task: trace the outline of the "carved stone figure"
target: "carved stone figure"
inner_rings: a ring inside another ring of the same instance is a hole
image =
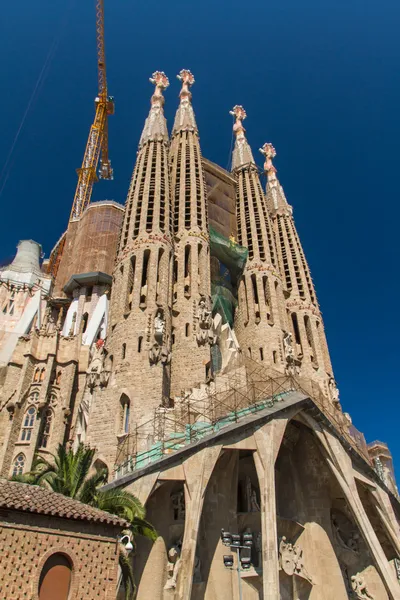
[[[198,329],[196,339],[199,344],[214,343],[214,337],[212,329],[213,324],[211,311],[209,307],[209,303],[208,299],[204,296],[202,296],[199,301],[198,310]]]
[[[154,319],[154,337],[157,343],[161,345],[162,344],[165,328],[165,322],[162,311],[158,310]]]
[[[247,512],[259,512],[260,508],[259,504],[257,500],[257,494],[255,488],[252,486],[250,477],[246,475],[246,506]]]
[[[165,590],[171,589],[175,589],[181,561],[181,547],[177,544],[171,547],[168,552],[168,561],[167,570],[168,578],[166,583],[164,587]]]
[[[70,329],[68,335],[70,337],[74,336],[76,319],[77,319],[77,312],[74,312],[73,317],[72,315],[72,320]]]
[[[182,490],[171,495],[171,499],[174,516],[174,520],[185,520],[185,504],[184,491]]]
[[[366,584],[363,577],[360,573],[355,574],[357,575],[351,577],[351,582],[353,590],[356,596],[357,600],[374,600],[374,597],[368,592]]]
[[[303,553],[302,549],[297,545],[292,544],[286,540],[286,536],[283,536],[280,541],[279,546],[279,559],[281,568],[287,575],[291,576],[296,575],[303,578],[312,583],[311,577],[308,574],[304,566],[302,557]]]
[[[91,361],[88,368],[87,373],[87,378],[89,387],[94,387],[99,379],[104,365],[105,353],[104,344],[104,340],[99,340],[92,346],[91,353]]]
[[[286,373],[294,376],[299,374],[299,365],[298,365],[295,357],[292,338],[292,334],[288,332],[284,332],[283,339],[283,343],[284,353],[286,365]]]
[[[335,379],[331,376],[329,379],[328,383],[331,399],[334,405],[339,406],[340,406],[339,396],[339,392]]]
[[[150,364],[155,364],[161,360],[162,364],[167,364],[170,360],[170,352],[166,344],[164,344],[165,321],[162,309],[158,309],[156,314],[154,318],[154,342],[149,350],[149,358]]]

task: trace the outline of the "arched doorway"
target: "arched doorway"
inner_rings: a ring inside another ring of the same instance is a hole
[[[72,565],[68,557],[60,553],[55,553],[48,558],[44,565],[40,576],[39,585],[39,600],[66,600],[68,599],[72,575]]]

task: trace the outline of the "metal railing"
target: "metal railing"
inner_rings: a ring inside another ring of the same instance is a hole
[[[322,392],[319,386],[315,382],[291,375],[284,375],[247,357],[242,359],[237,368],[227,374],[217,375],[215,380],[208,386],[203,386],[181,396],[173,407],[156,409],[152,419],[138,425],[133,433],[119,438],[114,475],[118,478],[142,467],[201,439],[205,436],[215,433],[247,416],[256,414],[260,411],[272,407],[289,393],[295,391],[301,392],[312,399],[317,406],[346,440],[365,460],[370,461],[364,436],[350,424],[346,417]]]

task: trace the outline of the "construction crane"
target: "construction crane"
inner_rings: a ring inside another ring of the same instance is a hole
[[[108,116],[114,114],[114,98],[108,95],[106,73],[106,67],[104,37],[104,0],[96,0],[96,27],[98,74],[98,95],[95,100],[95,118],[90,130],[89,135],[81,168],[77,170],[78,176],[78,181],[71,212],[70,221],[78,220],[90,202],[93,185],[98,179],[97,174],[97,169],[100,157],[99,179],[113,180],[113,171],[108,153]]]

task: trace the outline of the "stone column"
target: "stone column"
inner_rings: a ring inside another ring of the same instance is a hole
[[[182,546],[181,559],[181,567],[178,578],[175,600],[188,600],[191,596],[193,577],[193,573],[200,520],[203,506],[206,489],[212,473],[221,451],[222,445],[205,448],[196,454],[190,457],[183,465],[185,476],[185,501],[186,507],[185,528]]]
[[[275,463],[289,417],[272,420],[253,433],[257,446],[257,451],[254,455],[254,460],[260,485],[261,509],[262,560],[263,564],[263,600],[280,600],[278,551],[278,545],[276,511],[275,470]]]

